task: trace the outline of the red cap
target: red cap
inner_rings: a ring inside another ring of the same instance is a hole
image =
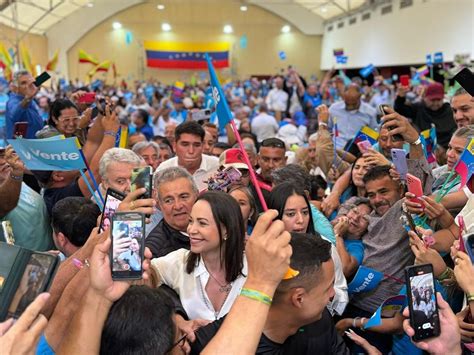
[[[226,167],[226,168],[231,166],[238,169],[248,169],[248,167],[244,160],[243,155],[243,154],[240,149],[236,148],[226,149],[220,156],[219,159],[219,165],[222,166]]]
[[[433,100],[439,99],[443,99],[444,97],[444,88],[442,84],[437,82],[435,83],[429,84],[425,92],[425,98]]]

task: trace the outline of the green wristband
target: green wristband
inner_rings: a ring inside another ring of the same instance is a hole
[[[264,293],[263,293],[259,291],[247,288],[242,288],[240,294],[240,295],[260,302],[265,304],[269,306],[272,304],[272,298]]]

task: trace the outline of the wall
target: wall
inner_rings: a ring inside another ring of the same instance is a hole
[[[33,65],[40,64],[43,71],[48,61],[47,43],[48,41],[45,36],[31,34],[27,34],[21,41],[29,51],[32,58]],[[4,25],[0,24],[0,42],[4,44],[7,49],[11,48],[15,48],[16,38],[16,34],[15,29]],[[20,31],[20,37],[24,33]]]
[[[357,15],[357,23],[349,26],[346,18],[344,28],[338,29],[335,21],[333,31],[327,32],[327,26],[323,37],[321,62],[323,71],[329,69],[334,65],[333,49],[342,48],[348,57],[348,63],[342,67],[353,68],[362,67],[372,63],[377,66],[385,66],[415,64],[423,64],[427,54],[442,51],[445,61],[452,61],[456,54],[467,53],[474,54],[474,0],[414,0],[414,5],[408,8],[400,9],[398,0],[392,1],[393,12],[385,15],[380,15],[380,8],[371,13],[371,19],[361,22],[361,14]]]
[[[115,61],[120,75],[128,81],[144,77],[154,77],[168,83],[178,80],[188,80],[197,72],[191,71],[151,69],[145,67],[145,54],[142,46],[144,40],[151,40],[200,42],[227,41],[232,44],[231,57],[231,68],[222,71],[222,77],[236,77],[243,78],[253,74],[258,75],[273,74],[291,64],[304,75],[320,74],[320,61],[321,36],[307,36],[292,28],[292,32],[285,34],[281,33],[281,27],[287,23],[283,19],[255,6],[250,6],[247,12],[240,12],[238,2],[226,0],[175,0],[164,2],[167,8],[163,11],[157,11],[155,3],[146,3],[134,6],[111,17],[94,28],[69,49],[67,55],[68,59],[69,77],[73,79],[77,77],[84,80],[92,65],[78,63],[77,54],[80,48],[102,60],[109,59]],[[235,33],[229,35],[222,34],[223,24],[232,24]],[[239,38],[247,34],[248,44],[246,49],[240,49]],[[133,42],[129,46],[125,42],[125,33],[128,29],[133,35]],[[161,31],[162,22],[171,23],[172,31],[167,33]],[[112,30],[113,21],[119,21],[124,27],[119,30]],[[286,53],[287,59],[282,61],[277,54],[283,49]],[[112,81],[112,76],[109,72],[107,80]],[[97,74],[99,78],[103,75]]]

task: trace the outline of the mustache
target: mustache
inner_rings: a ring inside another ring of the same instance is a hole
[[[384,201],[376,203],[374,205],[375,209],[376,208],[384,206],[390,206],[390,203],[387,201]]]

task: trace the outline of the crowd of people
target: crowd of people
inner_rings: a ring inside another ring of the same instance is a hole
[[[8,86],[0,87],[8,96],[5,112],[4,147],[0,152],[0,220],[11,222],[16,246],[57,255],[62,260],[48,293],[38,295],[14,324],[11,319],[0,324],[0,353],[75,354],[209,353],[306,354],[382,354],[457,354],[474,352],[474,266],[464,247],[464,236],[474,232],[470,214],[473,198],[471,181],[462,186],[454,168],[474,135],[474,98],[460,86],[450,98],[441,83],[431,82],[407,86],[378,75],[371,82],[359,77],[347,78],[329,70],[321,81],[305,79],[292,68],[265,81],[254,78],[222,85],[238,131],[228,125],[220,127],[213,96],[207,81],[179,87],[151,80],[128,85],[82,84],[77,80],[59,88],[37,88],[30,73],[18,71]],[[89,174],[76,171],[31,171],[7,143],[6,139],[46,139],[60,135],[79,138]],[[415,331],[410,324],[408,307],[366,329],[367,322],[387,298],[411,292],[420,312],[439,312],[441,335],[419,342],[409,341]],[[112,217],[101,200],[110,188],[126,196],[116,210],[146,214],[146,226],[112,230]],[[405,267],[432,263],[437,300],[432,289],[405,288]],[[407,172],[421,181],[422,196],[407,191],[406,178],[392,161],[392,149],[405,151]],[[363,267],[379,272],[385,277],[369,291],[348,292]],[[145,188],[131,189],[133,168],[150,166],[153,173],[151,198],[142,198]],[[363,151],[354,141],[364,126],[374,130],[376,142]],[[141,279],[134,282],[112,279],[112,269],[143,271]],[[429,153],[420,132],[433,128],[436,132],[434,160],[428,162]],[[80,99],[92,91],[97,94],[93,105]],[[21,138],[17,135],[17,122],[28,122]],[[124,146],[117,146],[125,131],[128,135]],[[415,221],[416,231],[407,222],[407,214]]]

